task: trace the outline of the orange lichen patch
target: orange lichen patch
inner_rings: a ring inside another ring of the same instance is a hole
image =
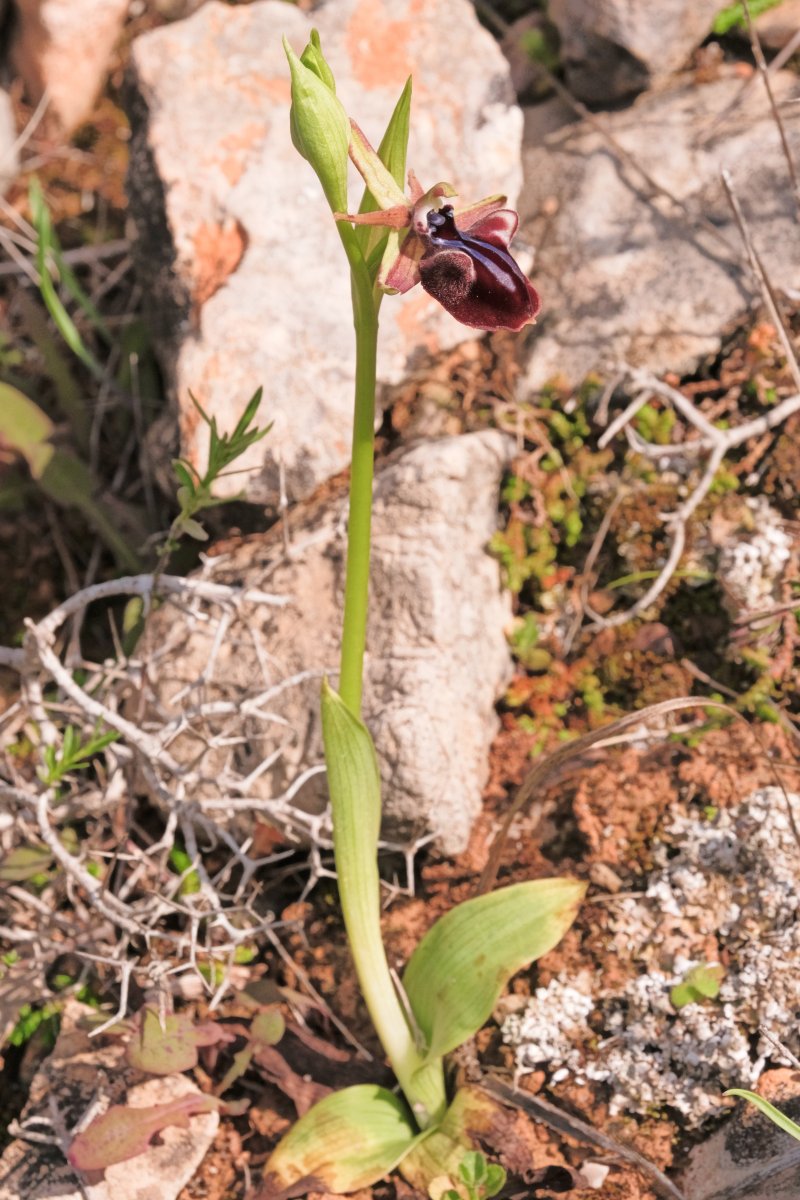
[[[381,0],[361,0],[353,12],[347,36],[347,45],[355,79],[366,88],[401,87],[414,68],[409,52],[409,43],[417,19],[421,17],[424,7],[423,0],[411,0],[407,19],[393,20],[388,18],[386,4]]]
[[[262,141],[266,134],[267,128],[263,122],[250,122],[240,131],[230,134],[221,141],[220,148],[225,156],[220,163],[220,168],[231,186],[236,184],[244,172],[249,152]]]
[[[223,285],[240,263],[247,245],[247,236],[241,224],[235,220],[223,224],[204,222],[198,226],[193,239],[193,273],[194,279],[192,291],[195,311],[199,311],[202,307]]]
[[[253,73],[238,77],[231,77],[229,81],[243,96],[248,102],[258,104],[266,98],[272,102],[288,106],[291,102],[291,86],[288,77],[266,77]]]

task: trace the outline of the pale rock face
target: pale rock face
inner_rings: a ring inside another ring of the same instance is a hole
[[[564,117],[559,101],[531,110],[532,137],[526,136],[521,214],[525,236],[539,247],[536,276],[544,304],[526,377],[531,389],[558,375],[574,385],[594,370],[609,374],[620,361],[655,370],[692,371],[704,356],[719,352],[722,330],[760,301],[720,179],[721,168],[729,169],[755,244],[774,287],[795,288],[800,266],[800,242],[796,235],[796,211],[778,134],[761,88],[749,90],[745,109],[736,109],[710,134],[713,124],[741,93],[741,79],[725,78],[703,85],[693,82],[643,96],[631,108],[601,117],[608,134],[668,193],[687,207],[688,215],[664,195],[655,195],[630,163],[622,164],[606,140],[585,122],[563,126],[541,137],[535,132],[548,126],[543,111],[553,107],[554,122]],[[795,155],[800,147],[800,108],[792,102],[798,91],[797,76],[781,71],[773,84]],[[710,222],[724,242],[702,221]]]
[[[384,837],[403,844],[432,835],[447,854],[463,850],[480,809],[491,741],[498,725],[493,706],[511,677],[512,665],[504,631],[511,618],[510,596],[501,590],[498,564],[485,549],[496,528],[499,487],[514,448],[510,440],[495,430],[416,445],[379,473],[375,488],[370,606],[362,715],[375,741],[383,781]],[[166,721],[185,715],[191,730],[171,743],[170,751],[180,762],[191,762],[203,781],[192,796],[203,812],[248,834],[256,812],[296,834],[309,830],[317,843],[328,830],[316,820],[326,804],[318,697],[323,673],[336,685],[344,576],[346,498],[340,496],[299,514],[288,557],[278,539],[250,537],[224,557],[210,559],[206,570],[216,582],[234,583],[290,597],[286,608],[244,608],[232,615],[221,636],[216,619],[201,624],[169,605],[153,614],[148,630],[149,704]],[[234,712],[199,723],[191,715],[200,694],[209,701],[232,702]]]
[[[773,50],[781,50],[800,30],[800,0],[782,0],[777,6],[762,13],[754,20],[758,34],[763,46]]]
[[[224,429],[230,428],[257,386],[264,385],[263,416],[274,421],[273,431],[242,462],[251,471],[219,486],[220,495],[246,489],[251,501],[275,501],[282,462],[291,499],[301,498],[348,463],[354,374],[352,318],[346,261],[317,179],[292,145],[289,132],[290,78],[280,39],[284,34],[299,53],[308,39],[313,22],[294,6],[270,0],[234,8],[211,1],[189,19],[141,36],[133,47],[131,210],[139,233],[138,260],[177,403],[183,455],[204,466],[207,433],[189,399],[190,389]],[[465,0],[332,0],[313,13],[343,104],[377,144],[409,74],[415,79],[409,163],[425,186],[449,179],[468,200],[503,191],[515,200],[520,184],[521,112],[513,102],[507,63]],[[405,297],[386,298],[381,314],[379,380],[398,383],[420,357],[473,336],[417,287]],[[361,190],[354,178],[350,204],[357,205]],[[458,63],[458,85],[453,84],[453,64]]]
[[[662,0],[656,12],[651,0],[551,0],[548,10],[561,35],[561,51],[570,90],[582,100],[603,105],[633,95],[666,78],[685,64],[693,50],[703,42],[720,7],[718,0]]]
[[[35,104],[48,90],[50,112],[56,116],[65,132],[70,133],[88,116],[102,84],[114,44],[122,28],[130,0],[17,0],[19,15],[12,50],[13,61],[25,84],[29,96]]]

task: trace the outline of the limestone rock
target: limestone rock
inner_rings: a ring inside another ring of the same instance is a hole
[[[316,178],[291,145],[289,130],[289,79],[280,37],[285,34],[299,52],[307,40],[313,22],[296,7],[273,0],[237,7],[211,1],[187,20],[142,35],[133,46],[131,210],[138,229],[138,263],[178,407],[183,454],[205,467],[205,430],[189,400],[190,389],[224,429],[232,427],[255,388],[265,385],[263,416],[275,421],[272,432],[242,462],[252,473],[229,480],[228,493],[246,486],[249,500],[274,502],[282,460],[290,499],[303,497],[349,462],[353,375],[353,335],[346,261]],[[430,0],[422,10],[416,0],[332,0],[313,13],[344,104],[375,142],[379,139],[409,73],[414,75],[415,95],[409,162],[425,185],[448,178],[470,199],[505,190],[513,200],[520,186],[521,113],[513,102],[507,64],[492,37],[480,27],[469,0]],[[418,288],[403,298],[389,298],[382,307],[379,380],[397,383],[420,356],[471,336]],[[453,64],[458,63],[459,85],[452,84]],[[352,205],[361,194],[353,179]]]
[[[17,0],[18,20],[12,48],[12,58],[32,101],[36,104],[47,88],[50,108],[66,132],[70,132],[88,116],[101,86],[114,44],[121,30],[130,0]]]
[[[82,1186],[74,1170],[67,1164],[62,1147],[19,1140],[11,1141],[0,1158],[0,1200],[45,1200],[57,1196],[61,1200],[84,1200],[89,1193],[96,1200],[174,1200],[192,1178],[213,1141],[220,1120],[217,1111],[191,1116],[188,1128],[166,1127],[156,1143],[134,1158],[107,1168],[98,1182],[93,1175],[89,1187]],[[146,1078],[125,1063],[123,1045],[118,1039],[106,1044],[90,1037],[78,1024],[83,1016],[94,1014],[92,1009],[69,1000],[63,1012],[61,1029],[56,1045],[33,1079],[21,1122],[31,1120],[36,1132],[49,1126],[55,1112],[63,1123],[64,1130],[72,1129],[97,1099],[106,1101],[96,1113],[115,1103],[139,1107],[160,1104],[198,1090],[187,1076],[173,1075]],[[31,1119],[41,1116],[41,1123]]]
[[[773,50],[781,50],[800,30],[800,0],[783,0],[780,4],[760,14],[755,20],[756,29],[763,46]]]
[[[719,351],[724,326],[743,315],[758,296],[720,180],[720,168],[729,168],[755,243],[775,287],[795,287],[800,267],[800,246],[796,234],[796,212],[778,134],[761,89],[751,89],[745,110],[735,110],[709,140],[707,133],[715,119],[741,91],[741,80],[729,78],[702,85],[688,83],[642,97],[630,108],[601,118],[608,132],[654,180],[689,208],[689,218],[663,195],[654,195],[629,164],[621,163],[602,136],[581,121],[528,144],[524,154],[525,181],[523,217],[525,236],[540,247],[536,276],[543,298],[543,310],[533,344],[527,382],[536,387],[557,374],[576,384],[590,371],[624,360],[653,370],[691,371],[703,356]],[[797,89],[797,77],[785,71],[773,79],[795,155],[800,147],[800,109],[790,102]],[[731,249],[700,224],[702,216],[717,229]],[[538,128],[544,124],[540,109],[532,110]]]
[[[363,716],[374,737],[384,785],[384,834],[396,840],[432,833],[447,853],[464,848],[487,775],[489,746],[498,724],[493,707],[512,670],[504,629],[511,617],[509,595],[501,593],[498,564],[485,551],[496,524],[499,486],[512,449],[509,439],[494,430],[418,445],[381,471],[375,488],[372,584]],[[278,539],[250,538],[209,565],[213,579],[291,596],[286,609],[245,608],[232,616],[221,637],[216,622],[194,623],[168,605],[154,614],[149,632],[152,703],[164,722],[183,714],[194,731],[171,743],[169,751],[182,761],[191,761],[205,782],[192,797],[216,820],[244,810],[242,821],[252,823],[252,810],[261,806],[268,818],[280,812],[280,799],[302,773],[322,762],[318,709],[321,673],[337,674],[341,605],[346,499],[340,496],[306,517],[294,536],[288,559]],[[325,784],[318,773],[293,794],[292,805],[313,814],[324,806]],[[200,700],[233,702],[234,712],[200,722],[192,714]]]
[[[659,4],[656,12],[650,0],[550,0],[549,15],[559,29],[562,41],[561,50],[569,87],[581,100],[606,107],[619,100],[641,92],[684,66],[691,53],[709,34],[713,20],[721,6],[718,0],[668,0]]]

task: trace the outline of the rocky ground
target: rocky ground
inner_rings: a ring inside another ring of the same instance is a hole
[[[798,627],[800,432],[798,185],[800,5],[784,0],[748,23],[716,0],[626,3],[331,0],[327,3],[0,2],[0,413],[0,740],[0,1200],[66,1195],[245,1198],[277,1136],[325,1089],[386,1075],[351,972],[335,896],[316,697],[321,675],[336,669],[353,373],[347,277],[314,178],[291,146],[282,33],[299,49],[318,26],[344,102],[376,141],[409,72],[416,82],[409,161],[425,185],[450,178],[468,200],[503,190],[520,211],[519,254],[544,299],[536,329],[477,338],[417,290],[383,304],[373,586],[364,707],[384,776],[385,942],[398,967],[435,918],[483,885],[571,873],[589,884],[588,900],[563,943],[517,979],[455,1072],[517,1085],[515,1122],[493,1148],[522,1193],[616,1200],[781,1200],[800,1192],[800,1155],[761,1116],[734,1111],[726,1087],[754,1087],[796,1116],[800,1106]],[[155,1077],[131,1065],[114,1033],[87,1038],[86,1011],[129,1017],[148,1002],[239,1030],[259,1005],[280,1005],[290,1032],[234,1085],[251,1106],[240,1116],[201,1113],[146,1152],[81,1185],[63,1155],[75,1124],[98,1099],[141,1106],[211,1092],[231,1065],[233,1043],[215,1034],[186,1069]],[[153,569],[176,507],[173,456],[204,466],[208,436],[191,397],[228,430],[258,386],[269,431],[221,488],[230,502],[203,515],[211,540],[172,553],[161,607],[144,617],[115,579]],[[42,808],[43,747],[104,727],[120,735],[65,770]],[[376,1197],[409,1190],[400,1180],[373,1188]]]

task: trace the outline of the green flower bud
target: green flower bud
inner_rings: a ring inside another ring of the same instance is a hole
[[[316,29],[312,29],[309,43],[304,50],[301,56],[300,61],[317,75],[335,95],[336,91],[334,76],[322,52],[319,34]]]
[[[322,54],[318,36],[315,31],[301,58],[297,56],[284,38],[284,48],[290,65],[292,102],[290,118],[292,140],[297,150],[310,164],[319,178],[332,211],[343,211],[347,206],[347,184],[348,154],[351,132],[347,114],[335,94],[333,76]]]

